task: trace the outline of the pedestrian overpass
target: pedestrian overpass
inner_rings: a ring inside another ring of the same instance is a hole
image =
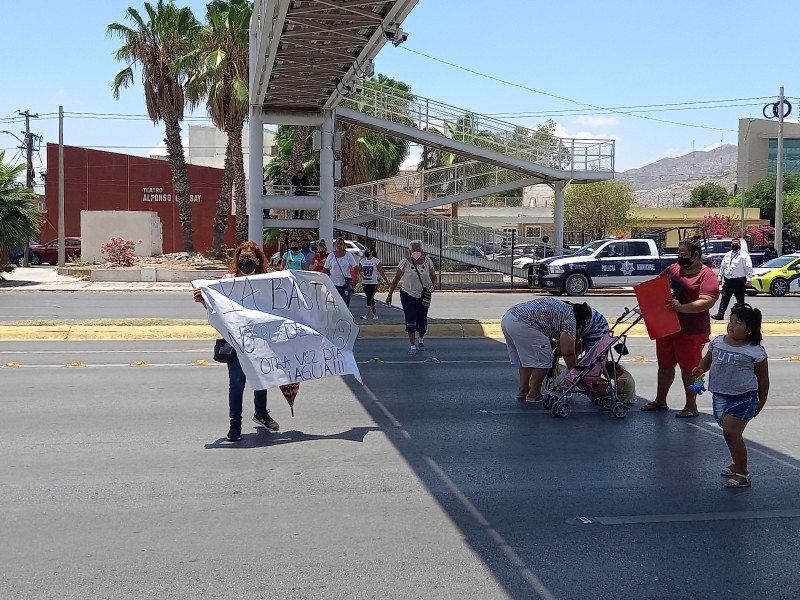
[[[320,127],[320,195],[300,197],[283,194],[263,194],[261,178],[250,177],[248,198],[249,238],[260,241],[264,227],[319,228],[321,238],[331,239],[334,229],[359,235],[368,230],[371,238],[403,246],[413,239],[422,239],[431,250],[436,239],[441,251],[443,236],[448,235],[446,246],[459,247],[469,240],[501,238],[509,234],[431,215],[427,209],[468,199],[539,183],[548,184],[555,192],[554,238],[559,246],[563,237],[563,193],[567,183],[604,181],[614,178],[614,140],[582,140],[542,136],[506,122],[420,96],[398,97],[395,91],[381,87],[364,90],[358,81],[375,73],[371,62],[389,40],[397,45],[403,41],[401,24],[419,0],[255,0],[250,32],[250,80],[249,173],[263,173],[263,127],[266,123]],[[422,177],[447,182],[448,193],[426,191],[424,181],[416,202],[405,206],[371,194],[367,183],[354,189],[335,189],[335,118],[469,159],[454,166],[433,170]],[[316,210],[318,219],[292,220],[263,218],[263,209]],[[449,258],[510,273],[514,271],[477,257],[457,256]]]

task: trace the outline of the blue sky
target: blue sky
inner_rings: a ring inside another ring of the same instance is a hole
[[[794,3],[782,0],[765,5],[745,1],[597,2],[574,0],[567,4],[534,0],[421,0],[402,26],[411,36],[400,48],[387,45],[375,61],[377,71],[408,83],[416,94],[480,113],[537,113],[552,116],[563,136],[616,138],[618,171],[638,167],[667,156],[677,156],[723,143],[735,143],[738,118],[759,117],[766,97],[774,101],[782,84],[788,97],[800,96],[800,84],[794,84],[797,10]],[[126,90],[117,102],[110,92],[112,77],[125,66],[113,60],[118,41],[104,34],[109,22],[124,21],[128,5],[141,9],[143,4],[113,0],[30,0],[4,5],[2,80],[5,88],[0,96],[0,128],[19,134],[24,123],[6,120],[27,108],[43,117],[32,122],[32,130],[43,135],[46,142],[58,142],[56,114],[60,103],[66,112],[145,114],[140,85]],[[65,123],[65,143],[97,147],[143,155],[163,140],[163,129],[145,120],[97,120],[70,118]],[[717,101],[744,106],[691,110],[632,113],[635,109],[597,110],[605,108]],[[509,85],[426,58],[424,54],[518,85]],[[7,159],[16,155],[16,139],[0,133],[0,148],[7,149]],[[199,19],[204,15],[205,1],[177,2],[192,8]],[[534,127],[546,116],[504,119]],[[579,109],[583,115],[562,112]],[[790,119],[797,117],[798,102]]]

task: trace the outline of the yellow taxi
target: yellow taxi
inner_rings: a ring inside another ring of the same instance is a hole
[[[761,293],[769,293],[773,296],[781,297],[790,292],[800,292],[800,252],[786,255],[775,258],[753,269],[752,285],[754,290]]]

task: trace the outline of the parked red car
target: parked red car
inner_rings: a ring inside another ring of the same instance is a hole
[[[54,240],[44,245],[34,245],[30,247],[30,253],[29,260],[30,264],[36,265],[44,263],[48,263],[55,266],[58,262],[58,240]],[[81,238],[77,237],[65,237],[65,260],[69,261],[74,257],[80,258],[81,254]]]

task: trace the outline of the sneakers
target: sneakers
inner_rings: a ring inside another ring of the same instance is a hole
[[[415,345],[411,345],[409,350],[408,353],[408,355],[416,355],[417,353],[417,348]]]
[[[378,320],[378,318],[379,318],[377,314],[375,314],[372,318],[372,320]]]
[[[367,316],[361,315],[363,316],[358,317],[362,320],[367,320]]]
[[[417,342],[417,346],[421,352],[425,350],[425,346],[423,338],[419,338]]]
[[[725,316],[717,314],[713,314],[712,316],[711,314],[711,319],[718,320],[723,320]]]
[[[254,414],[253,419],[254,422],[263,426],[270,432],[276,432],[280,430],[279,424],[270,416],[269,411],[264,415],[260,415]]]
[[[241,440],[241,422],[231,422],[230,428],[228,433],[226,439],[231,442],[236,442]]]

